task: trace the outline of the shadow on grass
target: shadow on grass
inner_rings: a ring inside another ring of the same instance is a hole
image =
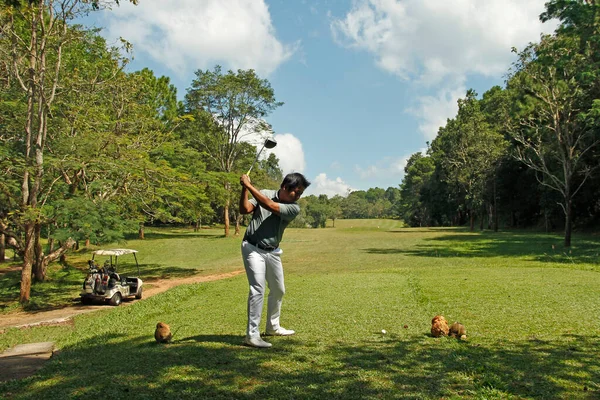
[[[493,257],[497,256],[506,257],[519,257],[528,256],[537,261],[576,264],[586,263],[593,264],[600,264],[600,240],[587,237],[573,237],[571,249],[563,248],[563,238],[555,235],[509,232],[487,233],[475,233],[466,231],[462,234],[450,235],[446,234],[442,236],[424,239],[425,244],[417,245],[409,249],[401,248],[367,248],[362,250],[371,254],[402,254],[421,257]]]
[[[162,232],[147,232],[144,236],[144,240],[154,240],[177,239],[202,238],[210,239],[225,238],[224,234],[216,234],[202,231],[194,232],[193,231],[187,232],[173,232],[166,231]],[[137,240],[139,239],[137,235],[131,235],[126,237],[127,240]]]
[[[71,304],[74,298],[78,297],[85,275],[80,270],[70,267],[63,267],[54,273],[44,282],[32,282],[30,293],[30,301],[23,305],[19,305],[20,310],[29,312],[46,311],[63,308]],[[21,270],[5,273],[0,276],[0,311],[4,310],[15,309],[19,300],[20,292]]]
[[[286,397],[298,399],[433,398],[449,397],[494,398],[597,398],[600,394],[600,360],[597,349],[600,344],[599,336],[580,336],[560,339],[555,343],[536,340],[479,345],[475,345],[446,338],[424,340],[420,337],[368,341],[356,344],[340,343],[334,345],[294,338],[274,339],[274,347],[270,349],[253,349],[241,346],[242,337],[230,335],[200,335],[187,337],[168,345],[159,345],[146,335],[123,341],[118,334],[105,334],[93,338],[73,348],[65,348],[34,377],[0,384],[0,391],[10,398],[27,399],[83,397],[93,395],[109,398],[168,398],[265,399]]]
[[[144,282],[159,279],[179,278],[183,278],[195,275],[201,272],[202,270],[194,268],[172,267],[165,267],[164,265],[156,264],[140,264],[140,272],[139,276]],[[127,271],[133,271],[130,267]],[[129,276],[133,276],[134,274],[129,273]],[[136,269],[135,274],[137,277],[137,271]]]

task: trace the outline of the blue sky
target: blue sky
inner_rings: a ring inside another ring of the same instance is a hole
[[[456,102],[471,87],[481,94],[494,85],[502,85],[515,55],[510,52],[512,46],[522,49],[527,43],[538,40],[542,32],[551,33],[557,24],[541,24],[537,18],[544,9],[544,0],[144,0],[140,0],[137,7],[123,1],[120,7],[94,14],[93,25],[104,28],[102,34],[113,44],[120,36],[132,43],[134,59],[129,68],[133,70],[149,67],[158,76],[169,76],[182,99],[197,69],[211,69],[218,64],[225,69],[255,69],[258,75],[270,81],[278,101],[286,103],[266,118],[273,128],[279,146],[272,150],[279,158],[284,172],[301,171],[313,183],[305,194],[346,195],[349,190],[396,187],[401,183],[407,158],[413,153],[424,150],[447,119],[456,116]]]

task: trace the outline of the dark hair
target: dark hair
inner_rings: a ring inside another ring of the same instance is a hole
[[[300,173],[291,173],[286,175],[281,184],[281,188],[287,188],[288,190],[295,189],[302,186],[305,190],[309,185],[310,187],[310,182]]]

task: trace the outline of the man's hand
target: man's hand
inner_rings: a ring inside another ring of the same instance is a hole
[[[245,174],[243,174],[240,178],[240,183],[243,187],[248,188],[250,185],[251,187],[251,181],[249,176]]]

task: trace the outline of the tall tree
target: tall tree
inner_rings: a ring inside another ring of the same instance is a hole
[[[428,226],[432,224],[431,213],[428,200],[425,195],[425,188],[428,184],[435,169],[433,159],[429,156],[425,156],[419,152],[411,155],[404,169],[405,175],[401,185],[400,194],[401,202],[399,208],[400,215],[406,224],[413,226]]]
[[[199,136],[198,144],[200,148],[212,162],[217,171],[223,172],[227,175],[236,171],[236,163],[241,156],[244,147],[239,144],[245,137],[259,133],[271,133],[271,128],[263,119],[283,103],[276,101],[272,87],[266,79],[260,79],[253,70],[238,70],[236,74],[231,70],[224,74],[220,66],[216,66],[213,71],[207,71],[198,70],[185,98],[185,105],[187,110],[198,118],[202,117],[204,124],[204,132],[198,132]],[[231,200],[230,192],[232,185],[231,177],[224,176],[223,183],[227,194],[223,206],[225,230],[225,236],[229,236],[230,217],[229,212]]]
[[[597,167],[597,163],[590,164],[586,155],[597,147],[600,142],[600,136],[597,117],[600,113],[600,101],[588,90],[596,84],[600,78],[597,68],[590,68],[589,54],[580,51],[580,39],[576,36],[562,34],[543,36],[539,44],[532,44],[519,54],[519,60],[515,65],[514,72],[509,81],[509,87],[520,93],[520,126],[512,131],[515,142],[515,157],[538,173],[537,177],[540,184],[560,193],[562,197],[560,204],[565,217],[564,246],[570,247],[573,223],[573,200]]]
[[[20,301],[27,302],[30,296],[31,279],[33,267],[53,259],[66,250],[72,241],[66,241],[61,249],[52,254],[44,255],[40,240],[42,223],[41,210],[53,185],[44,186],[45,162],[45,153],[48,137],[52,123],[50,120],[56,99],[61,95],[61,80],[64,76],[63,55],[64,48],[70,42],[78,39],[78,32],[69,28],[68,22],[90,11],[93,7],[100,8],[112,2],[76,0],[30,0],[3,3],[1,9],[2,30],[0,36],[0,50],[9,49],[9,54],[4,55],[3,60],[11,60],[6,65],[8,69],[7,74],[17,87],[22,90],[23,102],[26,106],[21,138],[23,145],[20,154],[22,166],[19,218],[24,231],[23,260]]]
[[[455,183],[465,195],[465,205],[470,217],[470,229],[474,230],[474,216],[484,206],[484,195],[487,183],[490,178],[490,172],[494,170],[497,160],[505,153],[506,143],[501,135],[492,129],[485,119],[474,91],[469,89],[465,98],[458,101],[459,109],[456,118],[448,121],[447,125],[440,129],[438,137],[432,142],[432,148],[435,152],[438,147],[443,150],[437,154],[443,154],[440,161],[447,174],[448,182]]]
[[[483,94],[480,104],[485,119],[491,129],[500,134],[508,141],[509,139],[509,129],[514,120],[511,108],[512,100],[510,96],[510,92],[498,86],[494,86]],[[502,164],[506,163],[510,158],[510,153],[507,151],[497,159],[490,172],[490,183],[491,188],[488,192],[488,197],[491,210],[489,218],[489,222],[493,221],[493,227],[494,231],[498,231],[499,219],[499,211],[498,200],[500,196],[498,190],[499,171],[501,170]]]

